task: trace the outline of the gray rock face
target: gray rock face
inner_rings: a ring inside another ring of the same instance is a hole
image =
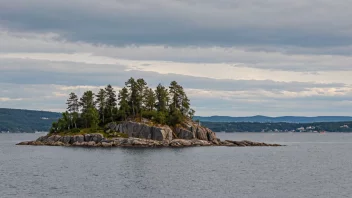
[[[215,133],[209,129],[201,126],[199,126],[199,124],[189,120],[183,123],[184,127],[182,128],[176,128],[176,130],[175,132],[177,137],[181,139],[196,139],[214,142],[215,143],[217,144],[218,142]]]
[[[59,135],[52,135],[54,136],[50,136],[44,141],[51,143],[56,142],[60,140],[61,140],[61,136]]]
[[[168,126],[150,126],[146,124],[128,121],[119,124],[115,123],[111,123],[106,126],[106,131],[113,132],[118,132],[126,134],[130,137],[149,139],[161,141],[166,140],[172,140],[172,129]]]
[[[91,135],[89,134],[85,134],[84,137],[84,141],[87,142],[91,141]]]
[[[97,143],[101,142],[104,138],[105,137],[101,134],[99,133],[95,133],[90,135],[91,137],[91,141],[93,141]]]
[[[175,139],[170,142],[170,146],[175,147],[179,147],[183,146],[181,147],[188,146],[192,146],[192,141],[183,139]]]
[[[73,136],[73,142],[76,142],[81,143],[85,141],[85,137],[82,135],[77,135]]]
[[[130,121],[126,121],[119,124],[117,123],[111,123],[106,126],[106,132],[112,133],[113,132],[118,132],[126,134],[130,137],[149,139],[161,141],[168,140],[170,141],[174,138],[181,139],[185,139],[189,140],[194,139],[209,141],[213,142],[215,144],[219,144],[217,139],[216,134],[209,129],[201,126],[197,123],[189,120],[182,123],[182,127],[178,127],[174,129],[175,135],[173,138],[173,130],[168,126],[150,126],[144,123],[139,123]]]
[[[180,139],[192,139],[196,138],[196,136],[194,132],[186,129],[180,128],[176,128],[176,132],[175,130],[176,136]]]
[[[71,136],[63,136],[62,138],[62,142],[65,144],[70,144],[71,142],[71,137],[73,140],[73,137]]]

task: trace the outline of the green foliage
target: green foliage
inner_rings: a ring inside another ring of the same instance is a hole
[[[69,98],[66,103],[68,105],[67,110],[69,113],[73,113],[76,112],[76,114],[79,110],[79,104],[80,106],[77,95],[75,93],[71,92],[69,96]]]
[[[153,111],[146,110],[148,111],[142,111],[142,114],[141,114],[143,118],[149,119],[150,120],[154,120],[156,117],[158,113],[159,112],[152,110]]]
[[[176,126],[178,124],[182,123],[182,122],[184,119],[184,117],[180,110],[174,110],[169,116],[168,124],[171,126]]]
[[[163,125],[168,123],[168,114],[166,112],[158,111],[155,116],[153,120],[155,122]]]
[[[189,116],[192,120],[195,114],[195,110],[194,109],[190,109],[188,113]]]
[[[107,97],[106,100],[107,117],[109,117],[111,122],[115,119],[114,118],[116,111],[117,100],[116,97],[116,92],[110,84],[105,88],[105,89]]]
[[[93,130],[98,128],[100,120],[99,119],[99,115],[98,111],[94,108],[89,108],[86,114],[89,125]]]
[[[119,103],[119,112],[118,110],[119,117],[120,117],[125,120],[130,114],[130,111],[131,107],[129,105],[128,99],[129,95],[128,90],[125,86],[123,89],[119,91],[118,97]]]
[[[193,118],[195,111],[190,108],[190,102],[182,87],[175,81],[171,82],[169,90],[159,84],[155,91],[148,87],[144,79],[138,79],[130,78],[125,84],[126,86],[119,91],[117,99],[114,90],[110,84],[104,89],[100,89],[96,95],[91,91],[86,91],[80,99],[78,108],[76,107],[77,97],[74,93],[71,93],[67,101],[69,111],[62,114],[62,118],[52,125],[51,131],[57,133],[66,131],[70,132],[74,128],[89,128],[93,131],[96,131],[107,122],[120,121],[130,119],[140,121],[144,118],[151,120],[155,124],[168,124],[174,126],[181,123],[186,117]],[[81,110],[79,113],[77,109]]]
[[[69,131],[72,133],[79,133],[80,131],[80,129],[76,128],[74,128]]]
[[[97,106],[99,112],[100,120],[101,118],[103,125],[105,122],[105,117],[107,102],[107,93],[104,89],[100,89],[100,90],[96,96],[96,102],[95,102]]]
[[[153,110],[155,106],[156,101],[156,97],[154,91],[150,88],[148,89],[146,89],[144,95],[144,101],[143,99],[145,109],[148,111],[153,111]]]
[[[168,110],[168,106],[170,98],[169,97],[169,93],[167,89],[163,86],[160,83],[155,90],[156,102],[156,108],[158,112],[166,112]]]
[[[130,78],[125,84],[128,89],[129,95],[128,100],[128,104],[130,108],[130,114],[134,116],[136,116],[137,111],[138,113],[138,107],[137,109],[138,103],[138,98],[139,100],[138,93],[138,87],[137,83],[134,78]]]
[[[82,108],[82,111],[81,116],[84,120],[85,124],[85,128],[87,128],[88,127],[90,122],[91,122],[92,116],[91,114],[93,113],[92,109],[95,109],[94,100],[94,95],[92,91],[85,91],[81,99],[80,100],[80,104]]]
[[[183,116],[187,116],[190,108],[190,101],[184,91],[183,87],[179,85],[176,81],[171,82],[171,83],[169,88],[171,97],[172,98],[172,102],[170,105],[170,111],[172,112],[176,111],[180,111]]]

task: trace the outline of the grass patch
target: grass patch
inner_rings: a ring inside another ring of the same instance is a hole
[[[115,132],[106,133],[102,128],[97,129],[89,128],[84,128],[82,129],[72,129],[67,131],[55,133],[49,134],[50,135],[70,136],[77,135],[82,135],[95,133],[99,133],[103,135],[104,137],[109,139],[112,138],[120,137],[124,138],[128,138],[128,135],[123,133]]]

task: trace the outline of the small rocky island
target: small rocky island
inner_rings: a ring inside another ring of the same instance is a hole
[[[202,146],[236,146],[240,147],[253,146],[280,146],[282,145],[247,141],[234,141],[228,140],[222,141],[216,137],[215,133],[209,129],[201,126],[200,122],[192,120],[195,112],[190,106],[190,102],[183,88],[175,81],[171,82],[169,89],[159,84],[155,90],[147,87],[147,83],[142,79],[136,80],[131,78],[125,83],[126,87],[119,91],[117,98],[115,90],[109,85],[95,94],[91,91],[86,91],[79,100],[75,93],[71,93],[67,102],[67,111],[62,114],[62,118],[52,124],[52,127],[48,135],[40,137],[34,141],[21,142],[18,145],[76,146],[81,147],[179,147]]]

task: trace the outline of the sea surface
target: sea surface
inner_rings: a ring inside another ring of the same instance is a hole
[[[127,148],[89,148],[14,146],[21,141],[36,139],[41,134],[0,134],[0,197],[125,197],[183,197],[221,198],[225,197],[252,198],[327,198],[352,197],[352,134],[334,133],[319,134],[307,133],[279,133],[275,134],[265,133],[219,133],[216,135],[222,139],[263,141],[269,143],[280,143],[288,145],[283,147],[208,147],[147,149]]]

